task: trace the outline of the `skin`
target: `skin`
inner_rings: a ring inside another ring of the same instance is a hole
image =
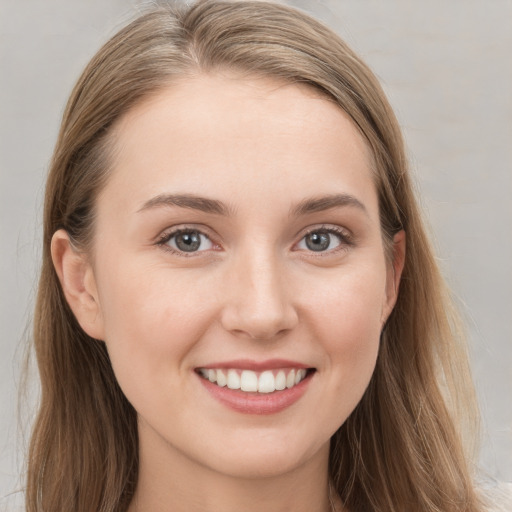
[[[84,331],[106,343],[119,384],[139,414],[140,478],[130,511],[329,511],[327,494],[329,439],[359,403],[374,370],[381,330],[395,303],[405,250],[404,233],[395,236],[391,264],[384,251],[377,199],[368,152],[362,138],[343,110],[306,87],[216,73],[174,84],[131,110],[116,125],[113,136],[118,149],[108,183],[97,198],[97,221],[92,255],[74,252],[64,231],[57,231],[52,242],[53,259],[67,298]],[[258,361],[284,357],[316,369],[302,398],[277,414],[264,415],[239,413],[218,402],[206,391],[194,369],[216,362],[243,358]],[[163,194],[193,194],[223,202],[230,215],[166,205],[142,208],[148,201]],[[205,233],[199,250],[191,254],[168,250],[175,240],[158,244],[173,228],[186,226]],[[302,201],[335,194],[349,195],[358,201],[316,212],[290,213]],[[328,234],[329,248],[314,252],[305,243],[308,231],[338,229],[343,235]]]

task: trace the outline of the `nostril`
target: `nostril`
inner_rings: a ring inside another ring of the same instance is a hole
[[[274,340],[281,337],[292,330],[297,324],[297,315],[292,311],[288,312],[282,311],[277,314],[274,312],[267,314],[255,314],[255,310],[246,309],[242,307],[234,308],[224,311],[221,321],[224,329],[238,336],[244,336],[254,340],[263,341]]]

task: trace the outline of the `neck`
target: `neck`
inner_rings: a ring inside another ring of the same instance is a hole
[[[235,512],[242,510],[246,512],[283,512],[287,511],[302,512],[321,512],[342,511],[337,499],[329,495],[328,472],[328,444],[310,459],[284,473],[249,477],[222,473],[198,463],[167,444],[162,440],[146,439],[142,435],[140,442],[139,475],[136,493],[127,512]]]

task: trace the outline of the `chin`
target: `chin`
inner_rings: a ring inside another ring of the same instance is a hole
[[[262,478],[271,478],[291,472],[305,465],[305,463],[316,457],[325,461],[325,455],[329,453],[330,439],[322,445],[316,445],[310,446],[306,449],[307,444],[298,440],[294,443],[288,438],[270,442],[266,441],[246,443],[243,449],[226,447],[222,454],[214,455],[211,460],[209,466],[217,472],[233,477],[249,479]]]

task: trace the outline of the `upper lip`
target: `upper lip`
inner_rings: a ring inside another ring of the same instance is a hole
[[[285,368],[311,368],[311,366],[295,361],[283,359],[271,359],[262,361],[258,361],[246,359],[239,359],[230,361],[214,362],[197,368],[214,369],[233,369],[250,370],[259,372],[267,370]]]

